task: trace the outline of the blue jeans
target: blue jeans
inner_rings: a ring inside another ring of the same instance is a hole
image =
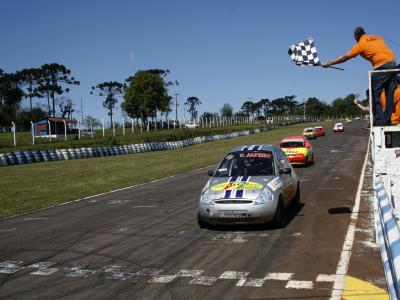
[[[373,73],[371,77],[372,90],[373,100],[373,111],[376,125],[390,125],[391,120],[391,116],[394,108],[394,101],[393,99],[396,86],[394,79],[395,73],[393,72],[386,72],[382,73]],[[394,69],[397,67],[394,61],[385,64],[379,67],[373,70],[379,70]],[[383,90],[385,90],[386,100],[386,107],[384,112],[380,101],[380,97]]]

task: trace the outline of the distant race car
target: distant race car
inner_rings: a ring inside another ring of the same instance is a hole
[[[325,136],[325,132],[322,126],[315,126],[314,128],[317,136],[319,137],[321,136]]]
[[[307,165],[313,163],[313,150],[312,146],[304,136],[288,136],[281,140],[279,145],[286,155],[291,163],[291,164],[296,165]]]
[[[351,123],[352,121],[352,119],[350,118],[346,118],[345,122],[347,123]]]
[[[315,129],[310,127],[311,128],[305,128],[303,131],[303,136],[309,139],[316,139],[317,137],[317,133],[316,135]]]
[[[333,128],[333,132],[344,132],[344,125],[341,123],[336,123]]]
[[[300,198],[300,192],[299,179],[287,158],[280,148],[274,145],[248,145],[234,148],[227,153],[215,171],[208,171],[211,177],[202,190],[199,201],[197,218],[199,227],[205,228],[210,225],[229,224],[263,224],[271,221],[278,227],[284,227],[286,223],[286,208],[292,203],[297,204]]]

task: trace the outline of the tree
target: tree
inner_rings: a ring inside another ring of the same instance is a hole
[[[205,118],[210,119],[217,117],[218,117],[218,113],[214,113],[208,112],[205,111],[201,116],[201,118]]]
[[[57,101],[57,104],[60,110],[62,119],[63,118],[72,118],[72,113],[76,110],[73,108],[74,104],[72,101],[72,99],[63,97]]]
[[[196,106],[198,106],[202,103],[201,102],[197,97],[191,96],[193,97],[188,97],[185,103],[185,105],[188,105],[189,107],[189,109],[187,111],[191,114],[191,118],[192,120],[197,119],[198,113]]]
[[[121,106],[130,118],[140,118],[143,122],[147,122],[148,117],[154,117],[158,109],[160,112],[169,112],[169,106],[171,102],[171,98],[167,93],[167,85],[161,75],[157,72],[149,70],[151,71],[139,71],[132,77],[128,78],[129,86],[125,89],[124,100]]]
[[[50,106],[50,99],[52,99],[52,112],[53,118],[55,115],[55,99],[56,95],[60,95],[64,93],[64,92],[69,93],[70,89],[63,86],[66,85],[78,85],[81,83],[79,81],[75,80],[75,78],[70,76],[71,71],[64,66],[56,63],[52,63],[50,64],[45,64],[41,66],[41,77],[38,82],[39,84],[35,91],[40,94],[46,96],[48,105],[48,109],[49,115],[51,115]]]
[[[10,123],[18,118],[18,113],[20,106],[24,93],[20,87],[20,83],[19,76],[15,74],[9,73],[11,74],[5,73],[2,69],[0,72],[0,125],[2,128],[6,128],[10,127]]]
[[[242,111],[248,116],[253,115],[254,111],[254,103],[251,101],[247,101],[245,102],[244,102],[241,108]]]
[[[295,97],[293,94],[292,96],[288,96],[277,98],[271,101],[270,106],[270,110],[272,115],[274,115],[293,114],[296,110],[298,106],[298,102],[296,100],[295,102]]]
[[[223,106],[220,111],[221,113],[221,117],[229,117],[229,118],[233,116],[233,109],[232,105],[228,103],[224,103]]]
[[[92,89],[91,94],[103,97],[106,97],[104,101],[103,102],[103,107],[107,109],[108,109],[108,114],[110,117],[111,125],[112,127],[113,121],[113,110],[117,102],[118,102],[117,97],[123,94],[125,86],[127,85],[114,81],[111,81],[107,82],[102,82],[95,86],[92,86]]]
[[[268,113],[270,109],[271,103],[269,99],[265,98],[266,99],[262,99],[257,103],[259,103],[260,109],[262,112],[265,118],[266,117],[268,116]]]
[[[97,119],[96,118],[89,115],[87,115],[83,120],[83,125],[87,128],[91,128],[91,126],[95,127],[93,128],[101,126],[101,122]]]
[[[310,97],[306,102],[306,112],[305,110],[306,115],[317,116],[324,115],[327,111],[327,105],[318,99],[314,97]]]
[[[37,88],[39,84],[43,74],[41,69],[39,68],[28,68],[20,71],[16,73],[20,80],[22,84],[26,89],[27,90],[23,93],[25,98],[29,98],[30,110],[31,112],[32,110],[32,99],[35,97],[42,97],[41,93],[39,92]]]

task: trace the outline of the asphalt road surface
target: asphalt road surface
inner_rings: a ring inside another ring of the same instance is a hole
[[[200,192],[208,178],[206,169],[194,171],[186,174],[56,207],[11,218],[0,220],[0,299],[7,299],[299,299],[330,299],[333,287],[332,276],[336,271],[350,220],[350,211],[354,204],[359,178],[367,148],[368,132],[360,128],[366,124],[362,121],[357,121],[346,127],[345,133],[333,133],[329,128],[326,136],[312,142],[315,152],[314,165],[306,168],[295,168],[301,179],[301,206],[290,209],[290,223],[282,229],[251,227],[227,227],[201,230],[196,223],[196,207]]]

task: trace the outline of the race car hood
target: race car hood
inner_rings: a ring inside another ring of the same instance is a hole
[[[283,152],[287,155],[299,154],[300,153],[306,155],[307,155],[308,151],[309,150],[305,147],[293,147],[291,148],[281,148]]]
[[[272,176],[254,176],[232,177],[215,177],[211,178],[203,190],[210,189],[210,195],[212,200],[225,199],[244,199],[255,200],[260,194],[263,189],[267,187],[273,191],[280,187],[282,184],[280,178],[276,175]]]

